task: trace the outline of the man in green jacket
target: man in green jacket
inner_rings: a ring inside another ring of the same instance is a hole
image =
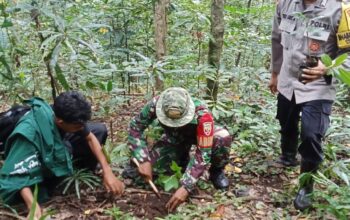
[[[34,185],[39,184],[39,195],[45,195],[45,190],[48,186],[47,181],[59,177],[71,175],[73,171],[72,164],[72,155],[74,160],[78,160],[77,166],[81,168],[84,167],[94,171],[98,162],[100,164],[103,172],[103,183],[108,192],[120,195],[124,189],[124,184],[115,177],[102,151],[101,145],[105,142],[107,135],[106,127],[102,124],[98,123],[86,123],[91,117],[91,105],[80,92],[71,91],[60,94],[55,100],[52,107],[40,98],[34,98],[28,101],[32,109],[22,117],[16,125],[15,129],[5,143],[5,160],[3,166],[0,171],[0,198],[5,203],[11,204],[21,199],[25,202],[26,206],[30,209],[34,200],[32,191]],[[41,215],[41,208],[37,203],[35,217],[39,218]]]

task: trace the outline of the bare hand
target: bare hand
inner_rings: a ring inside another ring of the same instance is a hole
[[[112,172],[113,171],[109,171],[105,173],[104,172],[103,179],[103,183],[107,191],[107,192],[111,192],[116,195],[121,195],[124,191],[124,187],[125,189],[124,183],[117,178],[116,177]]]
[[[166,208],[171,212],[175,210],[181,203],[185,202],[185,201],[189,194],[187,190],[182,186],[175,192],[166,205]]]
[[[279,91],[277,89],[278,75],[274,72],[272,72],[269,84],[268,86],[272,94],[274,94]]]
[[[147,183],[150,180],[152,180],[152,167],[151,163],[147,161],[147,162],[142,163],[139,165],[138,172],[139,172],[141,176],[143,176],[144,179]]]
[[[316,67],[304,69],[303,70],[304,73],[302,75],[303,80],[302,83],[308,83],[320,78],[326,74],[327,73],[327,69],[325,65],[324,65],[319,59],[318,64]]]

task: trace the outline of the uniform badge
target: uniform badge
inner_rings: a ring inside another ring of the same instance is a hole
[[[204,133],[207,137],[208,136],[211,134],[212,130],[212,122],[205,122],[204,124],[203,122],[203,127]]]
[[[312,52],[316,52],[320,50],[320,43],[314,40],[311,40],[310,45],[309,43],[309,47]]]

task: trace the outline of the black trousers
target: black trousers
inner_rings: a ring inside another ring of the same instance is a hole
[[[76,133],[66,133],[63,139],[65,144],[73,156],[73,159],[75,168],[86,168],[93,171],[95,169],[98,162],[96,158],[92,152],[86,140],[86,137],[79,135]],[[107,130],[106,126],[102,123],[92,123],[87,123],[88,129],[94,134],[101,145],[105,144],[107,137]]]
[[[329,117],[331,113],[333,101],[327,100],[316,100],[298,104],[296,104],[294,94],[291,102],[285,97],[280,94],[278,96],[277,113],[276,117],[279,121],[281,128],[280,132],[281,134],[281,139],[282,155],[284,151],[293,153],[293,150],[296,151],[290,144],[288,149],[283,149],[283,144],[287,145],[291,143],[297,143],[293,146],[297,148],[298,138],[300,133],[301,142],[298,148],[298,150],[301,155],[303,161],[318,164],[323,161],[322,139],[325,135],[326,131],[329,127],[330,121]],[[299,121],[301,122],[301,132],[299,132]]]

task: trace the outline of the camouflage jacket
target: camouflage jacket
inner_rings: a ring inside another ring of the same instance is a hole
[[[181,185],[185,187],[189,192],[193,189],[196,183],[207,167],[210,162],[213,142],[214,124],[213,118],[210,112],[204,103],[199,100],[192,98],[196,108],[195,111],[195,115],[192,121],[186,125],[177,129],[164,129],[166,135],[169,136],[169,142],[181,148],[182,143],[192,144],[196,145],[195,153],[190,158],[190,160],[181,179]],[[128,141],[132,152],[132,156],[135,158],[141,163],[151,160],[147,146],[146,138],[144,134],[145,129],[155,120],[157,119],[156,112],[156,104],[159,97],[155,97],[147,103],[141,111],[140,114],[133,118],[129,126],[129,132]]]

